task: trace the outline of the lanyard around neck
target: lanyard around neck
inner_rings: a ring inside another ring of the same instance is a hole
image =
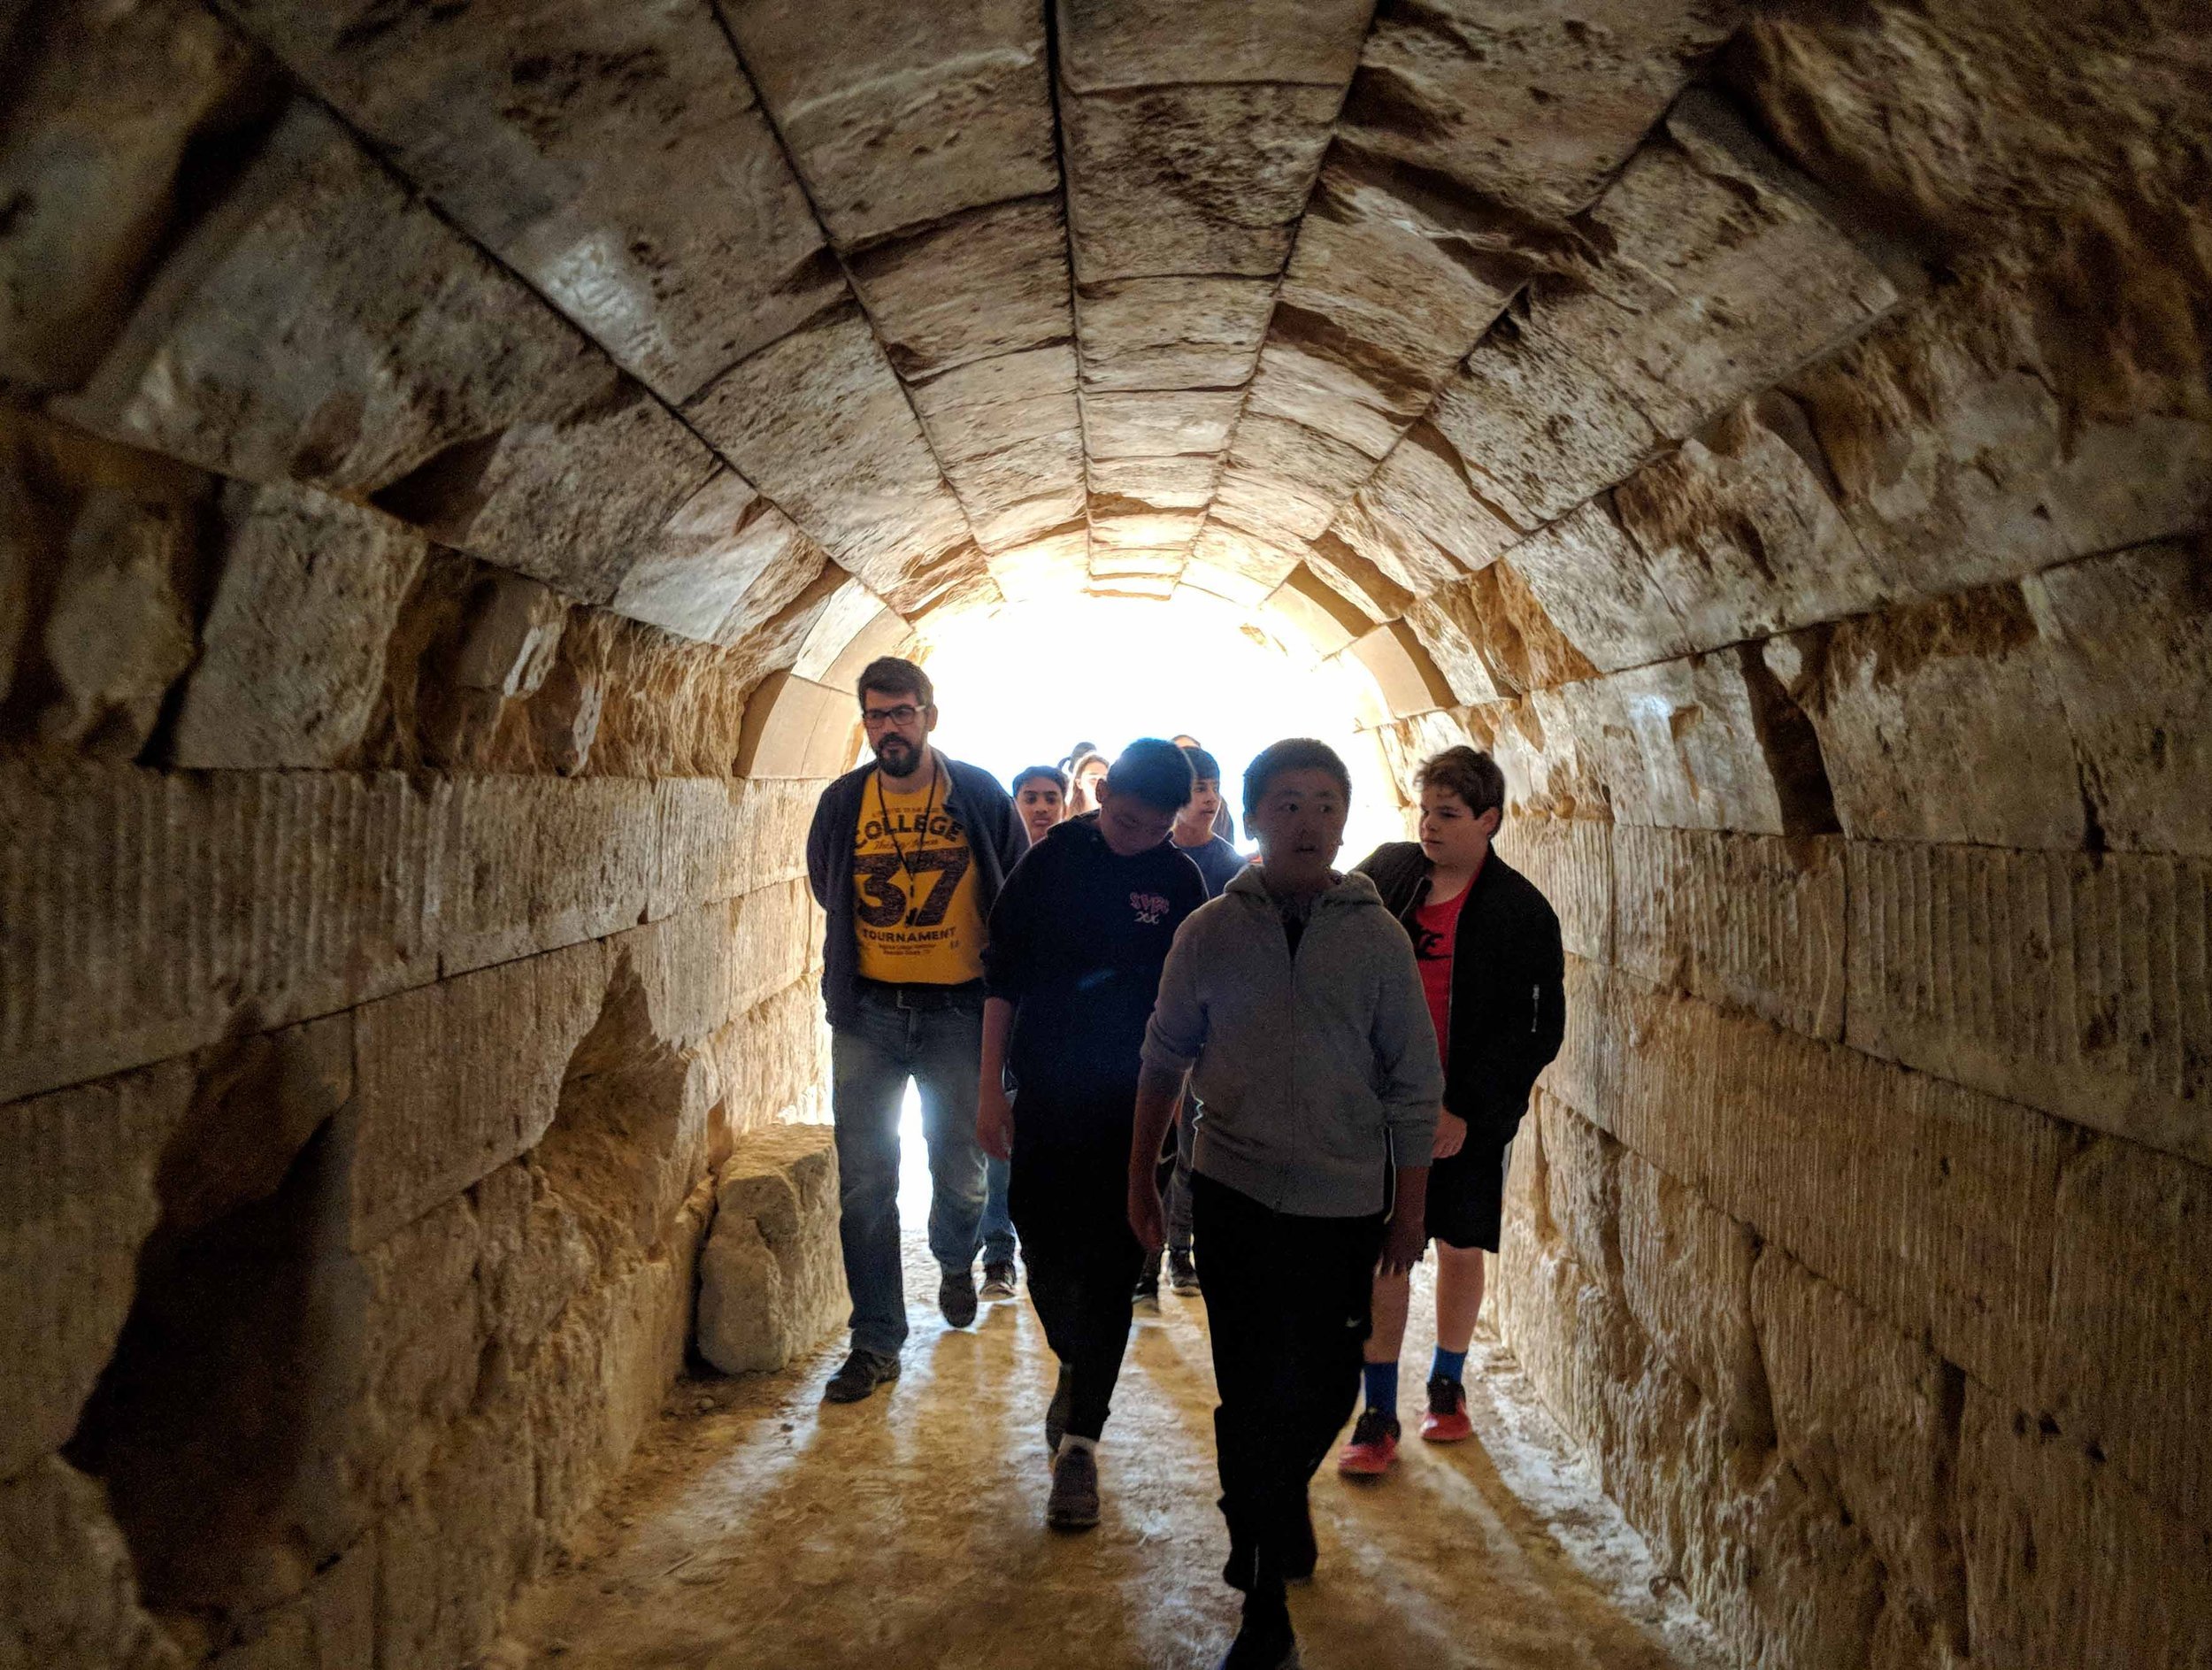
[[[918,884],[918,876],[894,827],[883,787],[883,774],[879,766],[876,775],[879,808],[886,836],[891,843],[901,866],[911,884]],[[941,771],[933,750],[931,756],[932,778],[926,799],[915,854],[918,856],[926,850],[931,824],[941,781]]]

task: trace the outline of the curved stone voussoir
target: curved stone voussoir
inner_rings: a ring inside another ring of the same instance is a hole
[[[1240,388],[1250,379],[1275,296],[1275,286],[1265,278],[1163,276],[1102,281],[1078,285],[1076,297],[1084,387],[1102,389],[1164,389]]]

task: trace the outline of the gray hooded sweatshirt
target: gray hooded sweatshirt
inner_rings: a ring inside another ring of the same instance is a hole
[[[1167,958],[1144,1046],[1144,1064],[1164,1072],[1192,1071],[1191,1088],[1200,1105],[1193,1165],[1197,1172],[1276,1211],[1306,1217],[1358,1217],[1384,1210],[1389,1169],[1427,1166],[1444,1083],[1437,1047],[1410,942],[1365,875],[1350,873],[1317,898],[1294,959],[1277,904],[1256,867],[1246,869],[1183,924]]]

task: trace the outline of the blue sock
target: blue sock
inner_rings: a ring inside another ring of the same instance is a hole
[[[1432,1366],[1432,1378],[1441,1378],[1456,1382],[1463,1380],[1466,1351],[1450,1352],[1439,1346],[1435,1349]]]
[[[1384,1363],[1368,1363],[1363,1366],[1365,1407],[1395,1415],[1398,1395],[1398,1365],[1394,1360]]]

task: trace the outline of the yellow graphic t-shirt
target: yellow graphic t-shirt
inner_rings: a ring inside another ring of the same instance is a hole
[[[932,762],[932,769],[917,772],[906,784],[876,771],[864,788],[853,855],[859,974],[864,978],[894,983],[962,984],[981,978],[985,927],[966,831],[944,805],[949,781]]]

